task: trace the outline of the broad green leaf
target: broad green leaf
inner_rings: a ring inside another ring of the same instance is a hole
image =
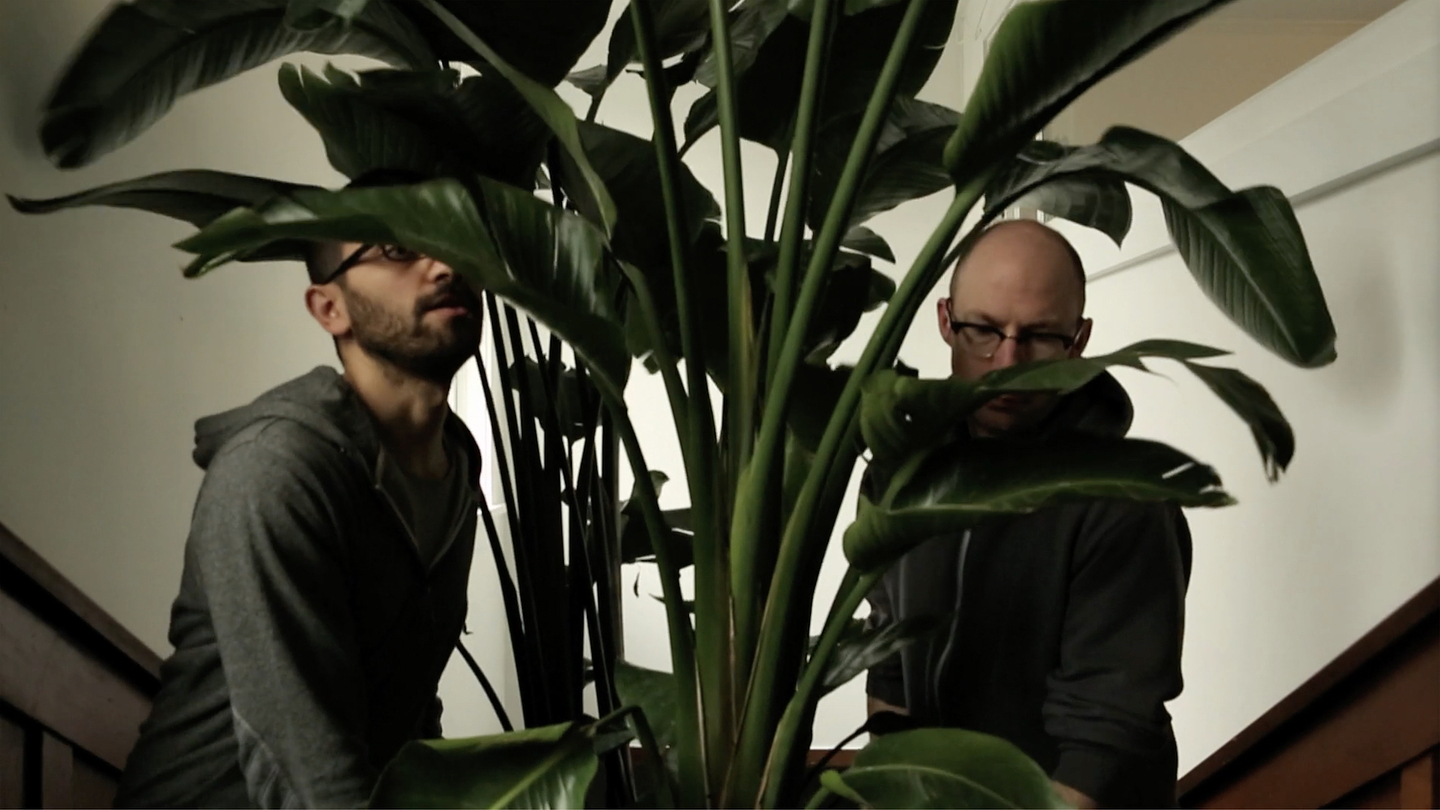
[[[1068,0],[1040,0],[1019,4],[1010,11],[991,39],[982,71],[968,101],[964,116],[945,149],[944,161],[956,183],[965,184],[1015,154],[1064,108],[1090,87],[1228,0],[1128,0],[1124,2],[1072,2]]]
[[[6,195],[12,206],[21,213],[40,214],[89,205],[130,208],[156,213],[203,227],[231,210],[241,207],[258,205],[275,196],[316,188],[272,179],[205,170],[187,170],[162,173],[106,185],[60,197],[45,199],[25,199]],[[259,261],[279,259],[303,259],[308,251],[306,242],[282,241],[236,258],[243,261]]]
[[[935,634],[949,624],[945,618],[932,616],[915,616],[879,628],[867,629],[848,639],[842,638],[832,654],[823,676],[821,686],[822,693],[829,693],[875,665],[886,660],[911,644]]]
[[[942,161],[944,145],[960,119],[960,113],[943,106],[900,96],[895,100],[876,146],[875,153],[863,176],[850,221],[853,226],[905,202],[948,188],[951,181]],[[807,221],[812,229],[818,229],[828,209],[860,123],[861,112],[828,123],[819,133],[813,157],[813,175]]]
[[[874,310],[889,300],[896,288],[895,282],[888,276],[873,270],[869,256],[841,251],[836,257],[807,336],[807,362],[816,363],[823,362],[854,332],[863,313]]]
[[[1208,366],[1186,362],[1186,367],[1211,389],[1219,398],[1246,421],[1256,442],[1268,479],[1273,482],[1288,465],[1294,454],[1295,440],[1290,425],[1266,390],[1253,379],[1235,369]]]
[[[1176,202],[1162,198],[1166,222],[1179,252],[1202,289],[1244,331],[1282,359],[1306,369],[1327,365],[1336,359],[1334,325],[1307,251],[1300,226],[1286,197],[1272,186],[1246,189],[1198,209],[1188,209]]]
[[[655,560],[655,554],[651,539],[638,506],[628,503],[621,511],[621,562],[628,563]],[[693,565],[694,553],[690,508],[686,507],[661,512],[666,524],[666,534],[669,544],[669,556],[678,569]]]
[[[321,133],[332,166],[351,179],[380,168],[409,170],[423,177],[484,175],[525,189],[532,186],[552,133],[509,82],[494,73],[461,80],[457,70],[413,71],[374,70],[353,75],[329,66],[323,78],[305,67],[282,66],[278,80],[284,97]]]
[[[666,216],[654,147],[651,142],[607,126],[580,122],[579,131],[587,156],[615,202],[617,219],[611,240],[611,247],[616,257],[634,265],[644,273],[663,314],[672,310],[666,302],[673,298],[673,280],[666,227]],[[720,210],[714,198],[682,163],[679,181],[686,220],[685,232],[697,239],[705,220],[719,220]],[[594,219],[597,215],[583,198],[578,201],[581,212]],[[569,176],[561,178],[560,187],[569,194],[572,184]]]
[[[193,2],[189,0],[130,0],[113,5],[76,55],[47,103],[40,135],[47,156],[62,169],[82,166],[132,140],[166,113],[180,96],[225,80],[281,56],[304,51],[328,54],[359,54],[399,66],[423,70],[436,64],[434,54],[411,22],[383,0],[372,0],[346,25],[339,21],[311,30],[297,30],[286,26],[287,0],[228,0],[224,2]]]
[[[646,718],[656,739],[657,744],[662,750],[675,744],[678,704],[675,680],[673,674],[639,667],[624,661],[617,661],[615,665],[615,679],[616,689],[622,704],[639,706]]]
[[[883,498],[877,503],[862,496],[857,520],[844,532],[844,549],[848,560],[860,571],[877,571],[929,537],[960,530],[997,516],[1024,513],[1062,503],[1100,499],[1174,503],[1185,507],[1232,505],[1215,472],[1179,451],[1156,442],[1075,433],[1032,442],[997,440],[963,440],[944,445],[909,463],[894,476]]]
[[[658,54],[662,60],[697,51],[705,44],[709,33],[709,19],[708,0],[651,0]],[[628,4],[611,29],[606,63],[571,74],[567,79],[592,97],[601,96],[626,67],[639,60],[630,8]]]
[[[91,205],[132,208],[156,213],[202,227],[224,214],[238,207],[257,205],[275,196],[307,189],[319,190],[315,187],[266,178],[205,170],[186,170],[161,173],[105,185],[68,195],[45,199],[28,199],[6,195],[14,208],[23,213],[38,214]]]
[[[447,808],[576,808],[584,806],[585,795],[598,766],[591,733],[576,724],[568,723],[495,735],[453,740],[426,740],[407,743],[381,774],[369,802],[370,807]]]
[[[571,441],[578,441],[590,435],[584,407],[585,394],[581,390],[581,383],[576,370],[565,368],[562,363],[553,413],[561,434]],[[553,381],[547,382],[548,366],[544,371],[534,358],[528,356],[522,361],[513,362],[510,369],[511,380],[522,380],[526,386],[532,412],[543,426],[552,408],[548,387]]]
[[[733,12],[729,28],[733,69],[736,75],[741,75],[753,64],[761,46],[785,18],[787,13],[786,0],[749,0]],[[708,88],[715,88],[718,83],[717,62],[713,49],[707,49],[699,64],[693,79]]]
[[[567,0],[562,4],[547,0],[438,0],[441,6],[492,48],[506,64],[547,87],[558,85],[605,26],[612,0]],[[402,0],[398,7],[407,14],[433,45],[437,55],[442,61],[468,63],[484,71],[490,57],[479,53],[461,36],[422,4],[412,0]]]
[[[833,772],[821,781],[826,788],[866,807],[879,808],[1059,808],[1065,806],[1053,789],[1048,775],[1013,744],[991,735],[960,729],[924,728],[878,736],[856,755],[853,765],[841,774]]]
[[[896,261],[893,251],[885,240],[872,230],[863,225],[858,225],[851,228],[847,233],[841,243],[842,247],[878,258],[891,263]]]
[[[434,0],[417,0],[434,12],[449,29],[511,83],[519,93],[552,130],[583,179],[572,192],[572,196],[582,196],[592,207],[597,222],[608,237],[613,229],[616,217],[615,205],[604,184],[587,158],[580,137],[574,111],[552,88],[531,78],[508,63],[460,19]]]
[[[1055,145],[1030,145],[987,188],[987,214],[1035,194],[1048,195],[1050,212],[1122,234],[1129,221],[1129,200],[1119,182],[1130,182],[1160,196],[1170,231],[1190,271],[1207,295],[1241,328],[1280,357],[1305,368],[1334,361],[1335,329],[1294,212],[1282,193],[1268,186],[1232,192],[1177,143],[1133,128],[1114,127],[1095,145],[1069,149]],[[1109,228],[1085,217],[1112,221]]]
[[[1103,147],[1070,147],[1047,141],[1035,141],[1027,144],[990,182],[985,193],[985,215],[992,218],[1013,206],[1031,208],[1101,231],[1119,246],[1131,227],[1132,215],[1131,200],[1123,179],[1091,170],[1088,153]],[[1059,167],[1077,165],[1083,167],[1071,175]]]
[[[862,390],[860,421],[861,432],[875,459],[888,467],[963,431],[966,416],[990,399],[1004,393],[1043,392],[1071,393],[1117,365],[1147,371],[1144,360],[1158,358],[1184,361],[1224,355],[1224,351],[1181,341],[1146,340],[1105,355],[1031,362],[998,370],[972,381],[959,378],[921,379],[886,369],[870,376]]]
[[[738,109],[741,136],[779,151],[789,150],[792,122],[797,111],[810,23],[793,15],[783,18],[756,51],[752,64],[739,76]],[[905,12],[906,4],[896,3],[872,8],[837,20],[820,106],[822,125],[865,109]],[[897,98],[912,98],[926,83],[947,42],[958,0],[930,0],[897,85]],[[684,125],[685,149],[719,123],[714,89],[692,104]]]
[[[235,258],[236,254],[281,240],[302,239],[401,244],[447,263],[478,289],[489,291],[514,303],[556,332],[617,388],[623,387],[630,363],[613,303],[618,278],[603,260],[603,236],[582,217],[552,207],[526,191],[481,177],[475,182],[483,197],[483,210],[462,183],[447,178],[409,186],[323,191],[302,191],[223,216],[177,246],[199,256],[186,273],[196,276]]]
[[[338,20],[344,24],[348,24],[363,11],[369,0],[289,0],[286,11],[285,22],[287,26],[295,30],[310,31],[323,27]]]

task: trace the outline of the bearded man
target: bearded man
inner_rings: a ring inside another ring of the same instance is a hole
[[[169,637],[176,650],[162,666],[160,690],[123,775],[116,806],[261,807],[354,807],[366,804],[380,770],[407,740],[440,736],[437,685],[463,626],[479,499],[480,452],[466,426],[446,407],[450,380],[479,344],[482,313],[476,294],[444,263],[396,246],[329,242],[316,246],[306,262],[311,282],[303,297],[310,315],[334,340],[344,373],[322,366],[238,408],[197,421],[194,461],[206,471],[193,514],[179,594],[173,605]]]

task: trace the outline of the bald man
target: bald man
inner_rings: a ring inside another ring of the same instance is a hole
[[[968,728],[1010,740],[1048,771],[1062,796],[1078,807],[1175,805],[1176,747],[1165,703],[1179,694],[1184,598],[1190,567],[1190,535],[1181,511],[1168,505],[1099,501],[1059,506],[930,539],[898,561],[870,596],[872,627],[916,616],[954,616],[948,631],[911,646],[869,671],[869,710],[909,714],[916,725]],[[1081,355],[1093,326],[1084,316],[1085,276],[1079,256],[1061,234],[1032,220],[1014,220],[993,225],[958,260],[947,296],[936,303],[938,332],[950,349],[952,375],[967,380],[1021,362]],[[968,433],[978,441],[1028,442],[1074,430],[1122,437],[1133,415],[1128,396],[1113,378],[1105,374],[1069,396],[1028,394],[997,397],[968,417]]]

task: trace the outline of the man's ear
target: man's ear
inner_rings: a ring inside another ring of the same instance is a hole
[[[1075,341],[1072,345],[1070,352],[1070,357],[1080,357],[1087,345],[1092,330],[1093,320],[1086,318],[1083,319]]]
[[[336,284],[332,283],[312,285],[307,288],[305,294],[305,301],[307,309],[320,326],[334,338],[347,337],[351,330],[351,323],[344,297]]]
[[[947,297],[943,297],[937,300],[936,307],[937,321],[940,335],[945,342],[949,344],[953,336],[951,331],[950,308],[950,299]]]

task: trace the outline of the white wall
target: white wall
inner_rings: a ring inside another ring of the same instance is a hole
[[[1296,429],[1298,449],[1290,471],[1276,486],[1266,483],[1248,430],[1184,371],[1165,367],[1163,376],[1126,375],[1122,379],[1136,403],[1135,435],[1162,439],[1216,466],[1240,506],[1188,514],[1196,541],[1184,663],[1187,690],[1172,705],[1183,771],[1202,761],[1440,573],[1440,457],[1435,415],[1440,409],[1440,239],[1434,227],[1440,209],[1440,3],[1411,0],[1185,140],[1184,144],[1233,188],[1268,183],[1301,200],[1296,209],[1338,330],[1338,362],[1322,370],[1300,371],[1271,356],[1226,320],[1200,292],[1173,251],[1143,259],[1168,241],[1156,201],[1137,192],[1136,224],[1122,252],[1095,235],[1070,226],[1093,274],[1089,310],[1096,323],[1092,351],[1103,352],[1144,337],[1177,337],[1236,351],[1222,363],[1240,368],[1265,384]],[[1319,195],[1305,192],[1426,144],[1429,154]]]
[[[189,226],[137,211],[90,209],[27,218],[0,204],[0,512],[1,521],[154,650],[166,655],[169,608],[178,588],[184,540],[201,473],[190,460],[194,420],[246,402],[266,390],[319,364],[336,363],[331,343],[303,309],[304,270],[297,264],[234,265],[194,282],[180,277],[186,255],[168,246],[193,230]],[[41,198],[167,169],[211,168],[335,186],[344,180],[330,169],[318,136],[280,97],[272,64],[182,100],[172,112],[142,137],[86,169],[63,173],[46,162],[38,143],[39,112],[66,59],[107,6],[106,0],[7,0],[0,16],[0,191]],[[480,551],[472,578],[471,649],[502,689],[507,651],[487,550]],[[450,732],[497,729],[479,688],[452,669],[442,687]],[[362,67],[360,59],[338,59],[341,66]]]

